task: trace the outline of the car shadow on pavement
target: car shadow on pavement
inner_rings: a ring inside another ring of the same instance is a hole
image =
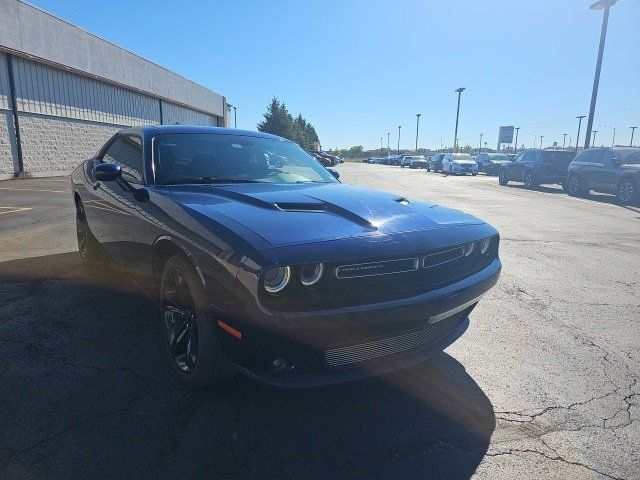
[[[403,478],[470,478],[487,450],[495,424],[493,407],[486,395],[455,359],[443,353],[426,364],[382,377],[325,388],[292,391],[269,388],[239,376],[225,384],[190,393],[174,380],[165,362],[156,307],[114,266],[94,270],[82,264],[76,252],[0,263],[0,423],[0,477],[4,479],[41,478],[172,478],[275,478]]]

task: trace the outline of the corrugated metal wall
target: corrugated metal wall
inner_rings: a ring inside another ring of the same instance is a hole
[[[17,107],[18,111],[120,125],[134,126],[160,123],[160,111],[159,100],[109,84],[22,58],[11,57],[14,63],[14,76]]]
[[[7,64],[7,58],[5,54],[0,52],[0,109],[10,109],[10,93],[8,73]]]
[[[172,124],[191,125],[218,126],[217,120],[216,116],[207,114],[200,112],[167,102],[163,101],[162,104],[162,109],[163,123],[168,125]]]

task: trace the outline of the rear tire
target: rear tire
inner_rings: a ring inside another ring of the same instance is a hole
[[[206,292],[191,262],[182,254],[176,254],[167,261],[163,269],[160,288],[161,314],[160,318],[168,358],[176,375],[188,388],[197,388],[221,382],[233,376],[235,370],[223,350],[214,311],[207,300]]]
[[[498,176],[499,185],[503,186],[507,186],[508,184],[508,180],[506,174],[504,170],[500,170]]]
[[[617,198],[619,205],[627,205],[633,202],[637,197],[638,192],[631,178],[624,178],[618,183]]]

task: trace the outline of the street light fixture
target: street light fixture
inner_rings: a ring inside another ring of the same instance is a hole
[[[400,155],[400,149],[399,151],[400,142],[400,138],[401,126],[398,126],[398,136],[397,151],[397,155]]]
[[[634,126],[632,127],[630,127],[632,131],[631,135],[630,146],[631,148],[633,145],[633,140],[635,129],[639,127]]]
[[[416,140],[415,149],[417,155],[418,145],[419,125],[419,121],[421,114],[422,113],[417,113],[419,114],[416,114],[417,119],[416,130]]]
[[[457,141],[458,126],[459,120],[459,116],[460,104],[461,94],[465,89],[465,87],[460,87],[455,90],[455,92],[458,93],[457,107],[456,120],[455,126],[454,141],[454,152],[458,152]]]
[[[599,47],[593,86],[585,140],[584,148],[589,149],[589,142],[592,130],[595,108],[598,90],[600,75],[603,53],[606,37],[610,7],[614,5],[618,0],[598,0],[590,6],[590,9],[595,10],[604,10]]]
[[[576,152],[578,151],[579,145],[579,139],[581,124],[583,118],[585,118],[585,115],[575,117],[580,120],[579,121],[578,130],[576,140]]]

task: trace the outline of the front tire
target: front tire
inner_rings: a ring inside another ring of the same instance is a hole
[[[585,196],[587,192],[582,185],[580,178],[576,175],[570,175],[566,182],[566,191],[568,195],[578,197]]]
[[[85,263],[92,265],[98,264],[103,259],[101,251],[97,241],[90,230],[86,217],[86,213],[82,201],[78,198],[76,201],[76,227],[78,247],[81,258]]]
[[[618,203],[621,205],[627,205],[633,202],[637,194],[635,186],[632,180],[628,178],[623,178],[619,183],[618,187],[617,196]]]
[[[530,189],[532,189],[537,188],[538,184],[536,183],[534,179],[534,175],[532,171],[526,171],[524,175],[524,184],[525,188]]]
[[[173,370],[180,380],[189,388],[198,388],[223,381],[233,376],[234,370],[223,349],[213,311],[208,302],[205,290],[191,262],[182,254],[176,254],[169,259],[163,269],[160,289],[161,299],[161,321],[167,354]]]
[[[503,186],[507,186],[508,184],[508,180],[506,174],[507,173],[503,170],[500,170],[498,176],[499,185]]]

